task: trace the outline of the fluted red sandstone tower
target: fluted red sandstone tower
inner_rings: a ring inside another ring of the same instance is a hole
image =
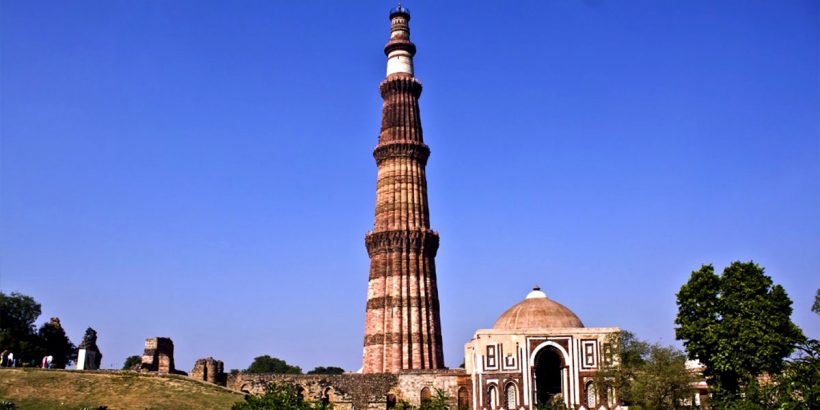
[[[442,341],[434,259],[439,245],[439,235],[430,228],[425,168],[430,151],[423,141],[418,102],[422,89],[421,83],[413,76],[413,59],[416,49],[409,37],[409,11],[400,6],[390,11],[391,30],[390,39],[384,48],[387,59],[387,77],[380,85],[380,92],[384,101],[381,130],[374,154],[378,168],[375,218],[374,229],[366,235],[366,247],[371,260],[366,315],[363,362],[363,373],[397,373],[406,369],[443,369]]]

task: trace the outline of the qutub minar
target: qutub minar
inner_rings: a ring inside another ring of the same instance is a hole
[[[365,239],[370,262],[365,328],[363,363],[363,373],[394,373],[409,369],[439,369],[444,367],[435,263],[435,258],[439,243],[439,236],[430,226],[425,169],[430,150],[424,143],[418,104],[423,85],[413,75],[413,57],[417,49],[410,39],[409,23],[410,15],[406,8],[398,7],[390,15],[391,22],[390,39],[384,49],[387,59],[387,76],[379,88],[384,102],[379,140],[373,154],[378,167],[374,228]]]
[[[428,205],[425,167],[431,150],[424,143],[418,103],[423,86],[414,76],[413,63],[416,47],[410,40],[410,11],[399,6],[390,12],[390,38],[384,49],[387,59],[387,75],[379,87],[383,102],[381,129],[374,154],[378,169],[374,226],[364,239],[370,260],[362,370],[340,375],[287,375],[238,373],[227,376],[227,387],[252,394],[261,394],[270,381],[290,383],[307,398],[333,404],[335,409],[394,409],[403,401],[415,406],[434,397],[438,389],[447,396],[450,408],[481,410],[533,409],[542,405],[562,404],[571,409],[618,409],[619,394],[610,388],[596,388],[594,377],[603,364],[615,362],[619,359],[610,353],[610,336],[619,331],[616,327],[587,328],[570,309],[550,299],[537,287],[499,317],[491,329],[479,329],[464,347],[464,368],[450,369],[444,368],[435,261],[440,235],[431,229]],[[562,284],[561,278],[549,276],[551,283]]]

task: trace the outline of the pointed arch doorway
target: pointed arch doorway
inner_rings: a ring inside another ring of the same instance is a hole
[[[538,351],[536,355],[533,368],[534,392],[534,400],[536,404],[547,404],[551,403],[555,396],[562,393],[562,371],[565,366],[562,353],[552,346],[546,346]]]

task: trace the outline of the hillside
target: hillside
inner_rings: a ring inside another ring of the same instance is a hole
[[[229,409],[233,403],[242,400],[242,395],[220,387],[199,382],[181,376],[140,374],[131,372],[84,372],[65,370],[21,369],[0,369],[0,401],[11,401],[20,409],[46,409],[63,408],[80,409],[84,408],[95,409],[100,406],[106,406],[111,409]]]

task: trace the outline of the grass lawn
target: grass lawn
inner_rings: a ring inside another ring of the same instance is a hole
[[[64,408],[81,409],[86,408],[95,409],[103,405],[110,409],[229,409],[233,403],[243,400],[243,395],[220,387],[195,381],[182,376],[170,375],[151,375],[132,372],[83,371],[32,369],[12,369],[2,368],[0,372],[0,401],[11,401],[20,409],[47,409]]]

